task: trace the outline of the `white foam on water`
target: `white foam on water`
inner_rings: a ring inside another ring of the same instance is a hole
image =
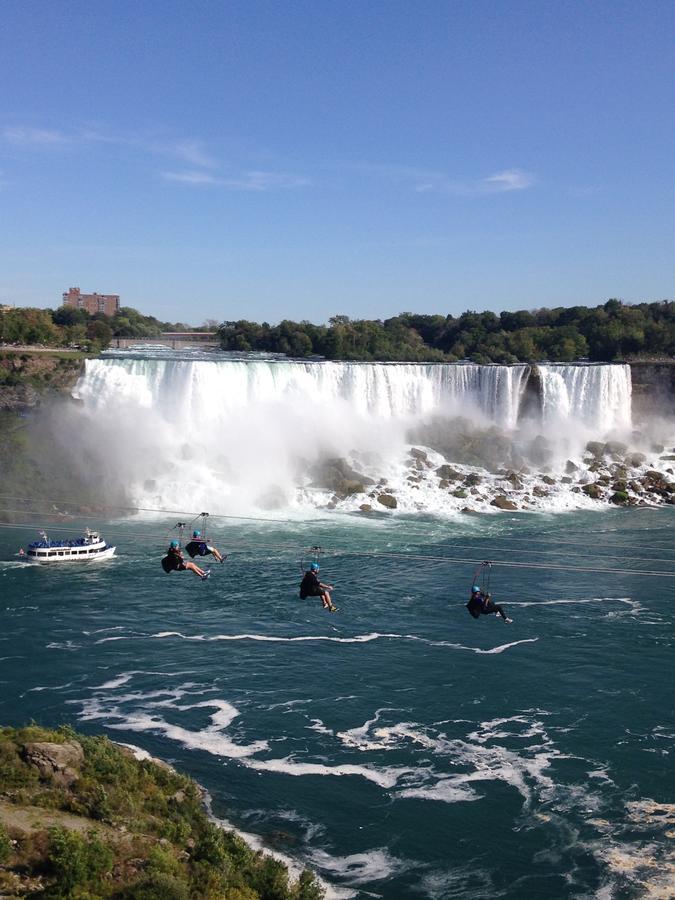
[[[402,798],[438,801],[451,804],[461,802],[469,802],[481,799],[482,795],[478,794],[473,788],[461,786],[456,778],[441,778],[434,784],[426,787],[408,788],[398,791],[395,796]]]
[[[57,649],[69,651],[76,651],[80,649],[82,645],[75,642],[71,640],[68,640],[64,642],[51,642],[46,645],[46,649]]]
[[[323,641],[339,643],[365,643],[380,639],[391,639],[404,637],[397,634],[383,634],[375,632],[351,637],[338,637],[323,635],[293,636],[289,637],[257,634],[215,635],[186,635],[180,632],[168,631],[150,635],[150,637],[160,639],[175,637],[188,641],[204,641],[208,642],[221,641],[254,641],[274,643],[289,643]]]
[[[383,633],[374,632],[350,637],[340,637],[324,635],[289,636],[259,635],[261,634],[209,635],[200,634],[194,635],[186,635],[180,632],[172,631],[154,633],[150,637],[155,639],[178,638],[182,640],[211,642],[220,641],[255,641],[271,643],[297,643],[321,641],[337,643],[367,643],[377,640],[404,640],[417,641],[431,646],[448,648],[467,651],[479,654],[498,654],[521,644],[536,642],[540,638],[529,638],[511,642],[487,649],[469,646],[451,642],[434,640],[411,634]]]
[[[249,768],[259,771],[272,772],[296,777],[309,776],[332,776],[336,777],[353,776],[361,777],[383,788],[388,789],[394,787],[402,776],[412,774],[417,770],[407,767],[396,767],[380,768],[350,764],[329,765],[321,763],[302,763],[294,761],[290,756],[282,759],[260,760],[243,759],[243,764]]]
[[[98,686],[92,687],[92,690],[106,690],[115,689],[122,686],[130,681],[133,677],[133,673],[129,673],[127,674],[122,674]]]
[[[61,690],[72,686],[74,682],[69,682],[61,685],[43,686],[36,686],[27,690],[25,693]]]
[[[68,702],[80,705],[82,709],[80,716],[83,721],[103,720],[110,729],[161,734],[191,750],[201,750],[214,755],[229,758],[240,759],[268,749],[268,741],[260,740],[247,744],[236,744],[224,732],[240,714],[236,707],[224,700],[213,699],[192,704],[179,704],[175,701],[188,694],[203,693],[214,689],[208,688],[200,692],[190,691],[191,685],[186,685],[179,689],[127,694],[108,700],[100,695],[90,699]],[[211,726],[195,731],[170,722],[150,711],[158,708],[171,708],[181,711],[204,708],[216,710],[210,717]],[[140,708],[129,711],[124,711],[123,706],[131,702],[140,704]],[[153,699],[163,696],[168,698],[163,700]]]
[[[334,856],[321,849],[311,851],[310,860],[312,864],[336,877],[356,885],[380,881],[398,876],[411,868],[411,864],[404,860],[394,857],[387,848],[383,847],[359,853],[342,856]]]

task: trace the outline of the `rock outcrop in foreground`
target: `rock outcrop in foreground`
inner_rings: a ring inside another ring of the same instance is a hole
[[[0,897],[142,900],[259,900],[321,900],[324,894],[311,872],[305,871],[295,883],[284,865],[276,859],[251,849],[236,833],[220,828],[207,817],[202,791],[195,782],[158,761],[136,759],[132,751],[111,743],[107,738],[79,735],[66,727],[52,731],[33,726],[21,729],[0,728]]]

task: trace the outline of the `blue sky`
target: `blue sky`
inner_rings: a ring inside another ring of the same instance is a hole
[[[55,306],[68,286],[121,294],[122,302],[171,321],[325,319],[334,314],[384,318],[405,310],[436,313],[601,303],[612,295],[633,302],[675,297],[675,2],[384,2],[278,2],[174,2],[4,0],[0,46],[0,302]]]

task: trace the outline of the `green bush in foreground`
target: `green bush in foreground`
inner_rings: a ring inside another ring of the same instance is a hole
[[[18,808],[31,807],[31,825],[23,831],[7,805],[0,808],[0,896],[45,897],[51,900],[269,900],[321,900],[323,892],[312,873],[304,872],[297,882],[291,881],[286,867],[277,860],[251,849],[236,833],[221,829],[206,816],[199,787],[190,779],[167,767],[137,759],[104,737],[81,736],[68,727],[52,731],[32,725],[24,729],[0,728],[0,768],[5,799]],[[79,742],[85,756],[69,788],[59,778],[42,777],[30,763],[25,744]],[[45,810],[43,824],[34,808]]]

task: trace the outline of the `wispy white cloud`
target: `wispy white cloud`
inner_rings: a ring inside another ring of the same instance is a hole
[[[256,170],[246,171],[232,176],[220,176],[213,173],[200,170],[185,170],[183,171],[165,171],[160,174],[165,180],[194,186],[217,187],[230,190],[254,192],[263,192],[280,189],[291,189],[309,186],[312,181],[306,177],[285,173]]]
[[[62,132],[54,130],[19,126],[5,127],[2,132],[3,138],[7,141],[14,144],[51,146],[61,145],[69,143],[70,137]]]
[[[171,157],[184,163],[203,168],[215,168],[218,162],[208,153],[203,141],[193,138],[160,138],[150,135],[127,133],[115,133],[99,127],[80,127],[69,132],[18,125],[4,127],[1,133],[4,140],[15,145],[32,146],[40,146],[44,148],[68,146],[75,148],[90,148],[96,145],[108,145],[116,147],[124,147],[150,155]]]
[[[486,192],[495,193],[526,189],[534,185],[536,180],[533,175],[524,171],[517,169],[509,169],[494,174],[481,180],[481,184]]]
[[[349,168],[362,174],[390,180],[409,186],[417,193],[456,195],[469,195],[494,194],[527,189],[537,183],[535,176],[525,171],[515,168],[503,170],[482,178],[474,179],[464,179],[454,178],[441,171],[419,167],[390,164],[373,164],[363,163]]]

